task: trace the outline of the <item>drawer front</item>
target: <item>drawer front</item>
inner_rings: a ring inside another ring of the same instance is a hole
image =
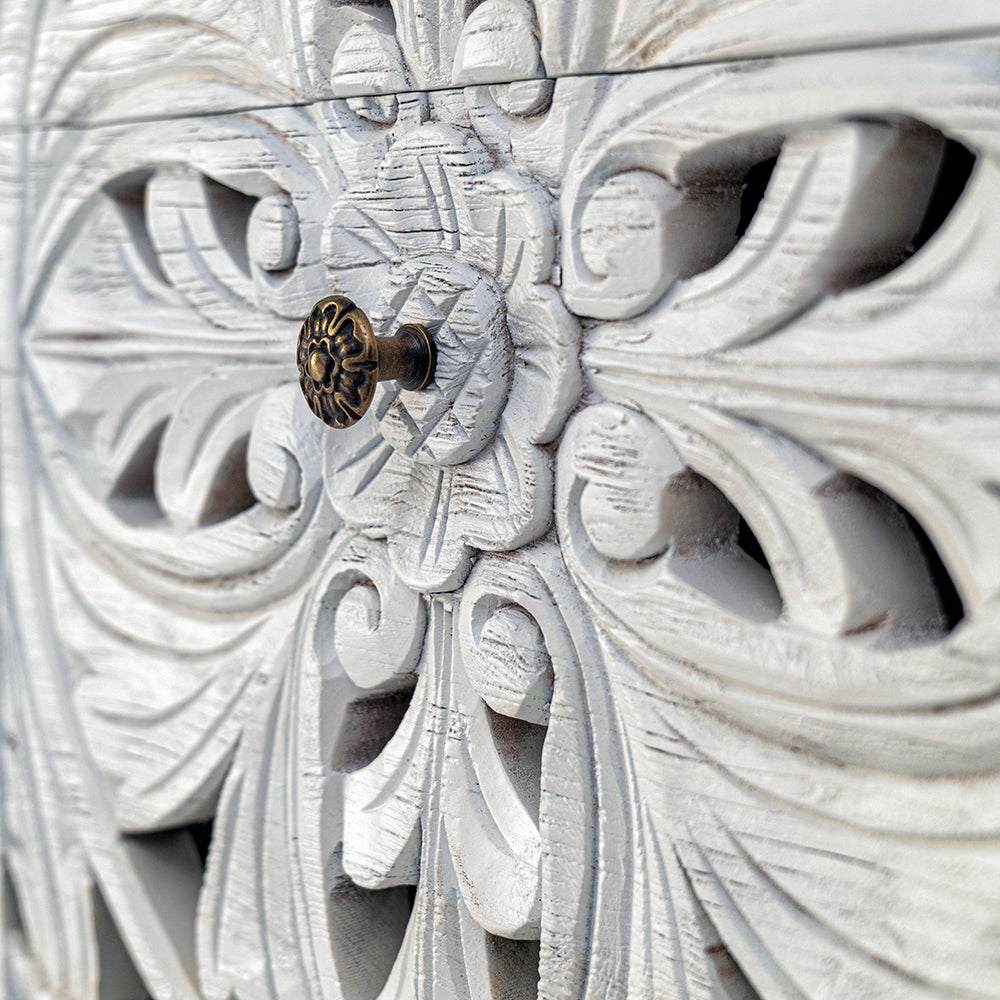
[[[0,940],[9,995],[90,998],[714,998],[993,996],[997,994],[997,593],[1000,577],[996,240],[999,45],[991,4],[928,10],[919,27],[906,5],[758,3],[682,5],[489,0],[477,5],[183,5],[148,12],[106,1],[12,8],[0,29],[0,137],[2,545],[5,591],[0,685],[3,895]],[[315,418],[302,394],[353,390],[296,354],[302,320],[329,295],[350,299],[380,336],[419,323],[435,341],[434,380],[420,391],[384,380],[358,423],[338,430]]]

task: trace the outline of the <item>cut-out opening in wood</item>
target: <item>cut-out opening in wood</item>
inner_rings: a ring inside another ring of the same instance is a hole
[[[415,684],[415,678],[413,683],[390,691],[358,698],[347,706],[339,739],[334,748],[331,766],[335,771],[351,772],[367,766],[379,756],[397,730],[410,705]]]
[[[742,238],[762,201],[778,160],[777,154],[755,164],[747,170],[743,178],[738,220],[735,232],[735,242]]]
[[[204,887],[207,850],[211,840],[211,821],[203,817],[214,807],[214,799],[200,806],[201,815],[187,823],[147,833],[126,833],[119,837],[121,867],[116,877],[118,898],[125,892],[134,892],[157,901],[155,924],[137,925],[134,921],[120,925],[120,934],[125,941],[138,947],[138,940],[132,935],[153,933],[167,944],[193,976],[196,968],[196,925],[198,900]],[[123,993],[119,1000],[127,1000]]]
[[[952,632],[964,619],[966,615],[965,607],[959,591],[941,555],[919,521],[907,510],[900,506],[899,510],[905,519],[909,530],[915,540],[925,564],[941,613],[938,625],[939,630],[945,634]]]
[[[762,543],[741,510],[719,486],[709,478],[690,469],[672,476],[670,493],[677,501],[671,511],[670,547],[666,550],[679,577],[738,615],[761,621],[777,620],[785,609],[778,583]]]
[[[939,640],[955,629],[965,617],[964,603],[944,559],[918,518],[898,500],[873,485],[850,474],[841,473],[829,479],[817,493],[819,499],[838,498],[849,519],[840,520],[835,527],[846,550],[856,549],[855,558],[860,558],[857,585],[871,592],[870,599],[880,602],[884,612],[849,633],[857,635],[873,634],[877,643],[899,647]]]
[[[938,641],[955,629],[966,616],[961,595],[944,559],[917,518],[898,501],[867,482],[838,471],[814,487],[812,501],[824,510],[816,529],[827,536],[828,555],[819,561],[805,543],[787,550],[782,571],[776,574],[763,542],[751,525],[755,510],[740,511],[718,490],[698,493],[729,505],[733,516],[718,523],[730,526],[724,535],[675,548],[674,570],[684,581],[739,614],[748,614],[760,620],[776,619],[784,613],[806,616],[807,627],[816,627],[815,608],[830,600],[821,590],[815,594],[818,604],[812,605],[810,587],[841,589],[841,634],[895,647]],[[783,536],[780,532],[769,540],[782,552]],[[810,544],[820,544],[818,535]]]
[[[208,856],[212,841],[214,818],[197,823],[191,824],[186,828],[191,837],[197,852],[201,860],[203,869],[207,866]]]
[[[744,517],[740,514],[736,537],[736,544],[743,552],[770,574],[772,572],[770,563],[758,538]]]
[[[862,286],[888,275],[920,251],[942,227],[958,203],[970,177],[975,164],[975,155],[963,145],[953,140],[949,140],[935,130],[929,130],[928,142],[936,141],[940,143],[939,157],[923,166],[923,177],[915,176],[911,181],[913,192],[895,190],[896,198],[922,199],[921,204],[915,205],[913,215],[914,221],[908,240],[899,239],[893,251],[844,277],[834,290],[841,291]]]
[[[738,210],[730,213],[735,222],[727,240],[720,241],[716,258],[682,270],[681,277],[691,277],[722,261],[747,235],[761,210],[768,210],[760,245],[771,248],[782,238],[770,230],[781,217],[795,213],[808,221],[814,212],[828,211],[808,188],[807,172],[821,170],[825,154],[832,164],[837,154],[851,151],[857,176],[845,181],[840,214],[830,232],[828,289],[835,293],[866,285],[892,272],[926,245],[956,207],[974,169],[976,157],[965,145],[916,120],[868,119],[862,121],[818,123],[799,134],[789,134],[780,151],[750,165],[688,178],[694,200],[712,205],[700,192],[715,192],[716,199],[739,198]],[[810,142],[815,147],[811,167],[802,154]],[[847,128],[856,129],[854,148],[846,137]],[[745,140],[733,147],[737,161]]]

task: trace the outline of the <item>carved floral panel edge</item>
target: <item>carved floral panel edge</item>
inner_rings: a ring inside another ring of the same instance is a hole
[[[992,263],[996,190],[995,42],[822,55],[499,90],[486,86],[29,136],[17,343],[7,343],[2,413],[6,608],[0,715],[3,725],[4,972],[11,995],[102,997],[144,988],[157,997],[658,997],[997,996],[996,811],[997,380]],[[333,292],[370,305],[376,325],[422,321],[439,336],[440,371],[428,395],[382,388],[370,414],[349,432],[327,431],[308,412],[295,384],[294,332],[311,302]]]

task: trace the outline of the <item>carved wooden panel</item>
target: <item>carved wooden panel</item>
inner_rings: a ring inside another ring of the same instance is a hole
[[[482,3],[170,2],[153,11],[127,0],[38,1],[5,7],[0,18],[0,416],[3,588],[0,666],[0,948],[5,996],[87,1000],[304,998],[462,1000],[1000,997],[1000,611],[1000,343],[996,335],[1000,183],[1000,27],[993,4],[623,3],[487,0]],[[348,294],[382,331],[412,321],[431,329],[439,352],[435,382],[421,393],[381,383],[370,413],[350,430],[332,431],[310,414],[297,384],[295,336],[313,302]]]

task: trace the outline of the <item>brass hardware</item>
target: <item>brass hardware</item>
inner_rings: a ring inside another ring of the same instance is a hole
[[[335,296],[322,299],[314,305],[300,330],[297,351],[300,387],[312,412],[330,426],[339,429],[350,427],[369,409],[378,381],[395,380],[405,389],[416,390],[426,388],[434,375],[436,356],[434,341],[424,327],[417,324],[404,324],[390,337],[376,337],[368,316],[346,297]]]

